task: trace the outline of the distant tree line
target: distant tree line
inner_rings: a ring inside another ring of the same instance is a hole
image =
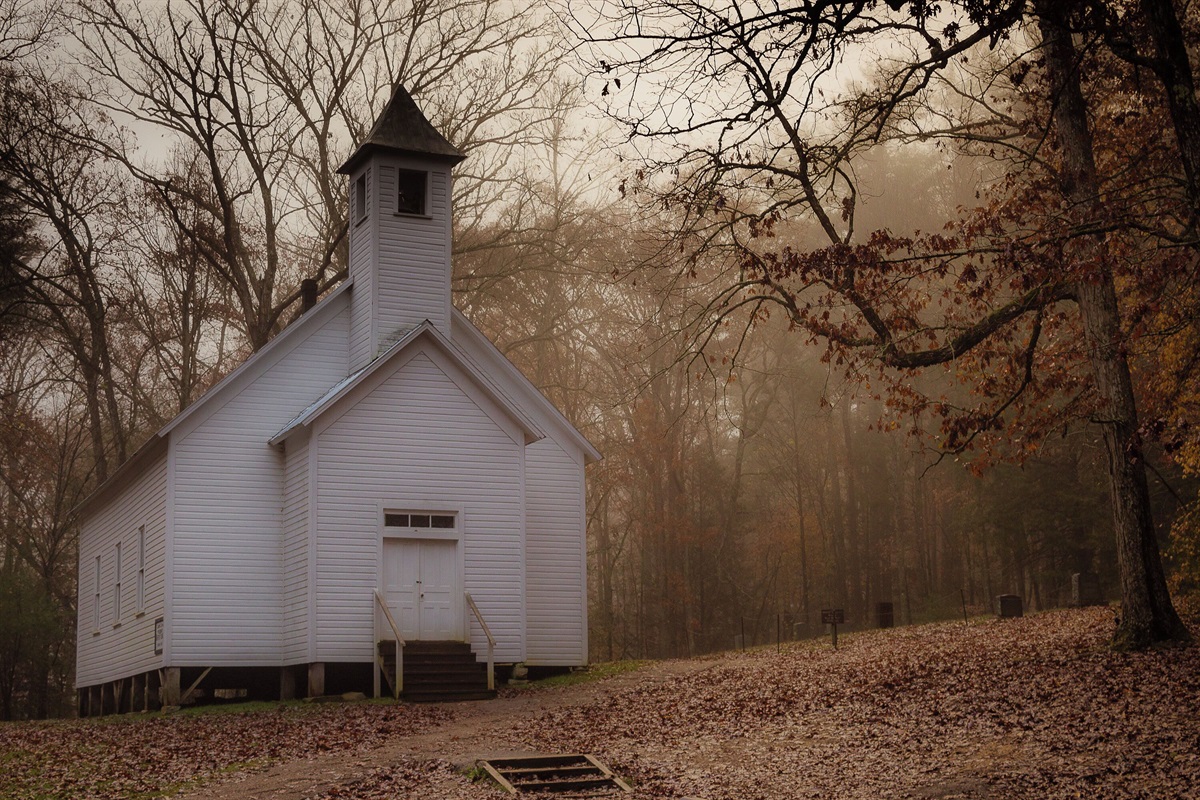
[[[885,404],[892,418],[905,418],[934,439],[942,458],[975,452],[1021,459],[1043,448],[1054,431],[1085,421],[1103,440],[1122,608],[1113,644],[1124,649],[1190,637],[1171,600],[1151,503],[1147,463],[1155,443],[1182,451],[1194,437],[1188,396],[1194,379],[1196,224],[1200,198],[1200,113],[1189,47],[1197,35],[1194,9],[1165,0],[1126,3],[1005,0],[945,2],[696,3],[654,0],[636,5],[596,2],[573,15],[574,28],[591,46],[593,68],[611,108],[645,157],[635,188],[645,199],[677,210],[692,264],[722,259],[725,280],[710,302],[710,332],[744,313],[781,316]],[[992,179],[974,199],[925,230],[862,227],[862,156],[888,146],[933,146],[986,159]],[[1165,381],[1137,371],[1156,361],[1171,374]],[[932,372],[950,380],[922,387],[922,375]]]
[[[66,714],[71,696],[77,567],[74,508],[143,441],[297,316],[300,280],[314,277],[325,292],[345,278],[346,199],[336,168],[400,81],[455,144],[470,154],[455,179],[455,301],[606,455],[588,474],[589,593],[593,659],[687,655],[819,630],[820,608],[844,608],[852,625],[874,625],[878,602],[892,602],[897,624],[984,611],[997,593],[1019,593],[1034,610],[1066,603],[1072,572],[1096,571],[1108,597],[1128,600],[1121,542],[1168,547],[1169,576],[1179,590],[1200,579],[1196,502],[1198,353],[1193,175],[1184,156],[1187,109],[1172,109],[1159,44],[1143,15],[1123,19],[1101,2],[1055,9],[1018,3],[950,3],[933,17],[918,3],[813,3],[813,18],[783,18],[746,3],[691,21],[703,35],[684,41],[621,27],[635,8],[575,5],[566,21],[595,48],[597,73],[580,83],[553,15],[492,0],[433,4],[194,1],[144,7],[100,0],[0,0],[0,712],[6,718]],[[1076,296],[1107,284],[1118,302],[1112,359],[1126,361],[1138,417],[1137,438],[1116,449]],[[1111,500],[1114,462],[1148,469],[1149,516],[1119,537]],[[1095,169],[1069,161],[1058,100],[1073,82],[1086,102]],[[675,21],[696,6],[662,2],[654,19]],[[1044,45],[1067,32],[1075,50],[1049,60]],[[1177,635],[1167,615],[1144,628],[1150,639]],[[1194,11],[1175,18],[1186,43],[1197,35]],[[851,85],[833,79],[851,60],[863,65]]]

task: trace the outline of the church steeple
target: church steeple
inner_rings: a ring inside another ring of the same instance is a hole
[[[350,176],[349,230],[351,294],[350,366],[353,371],[370,361],[406,331],[428,320],[444,334],[450,336],[451,167],[466,157],[429,123],[404,87],[398,87],[368,135],[337,172]]]
[[[338,170],[340,174],[351,174],[360,161],[375,151],[390,151],[400,154],[430,158],[456,164],[467,157],[432,126],[403,86],[397,85],[389,102],[362,143]]]

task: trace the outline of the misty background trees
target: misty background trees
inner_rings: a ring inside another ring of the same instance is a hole
[[[843,607],[851,625],[874,625],[878,602],[892,602],[898,624],[986,610],[997,593],[1018,593],[1033,610],[1068,603],[1073,572],[1096,572],[1109,598],[1121,597],[1106,448],[1077,315],[1048,289],[978,341],[919,371],[891,354],[935,351],[1037,288],[1092,280],[1076,243],[1103,232],[1140,419],[1138,460],[1150,467],[1151,538],[1168,549],[1171,579],[1183,590],[1200,578],[1195,516],[1197,336],[1193,208],[1170,108],[1147,30],[1085,14],[1057,20],[1083,43],[1074,58],[1093,128],[1104,213],[1081,217],[1065,205],[1039,21],[1020,3],[985,4],[954,33],[904,4],[816,4],[825,17],[782,29],[773,18],[702,14],[692,23],[727,37],[705,73],[694,60],[715,52],[698,36],[680,52],[666,23],[700,10],[675,2],[652,5],[664,35],[627,37],[622,10],[575,3],[570,11],[498,2],[348,2],[193,0],[165,5],[93,0],[0,0],[0,635],[0,712],[6,717],[64,713],[72,679],[76,569],[73,508],[156,430],[296,317],[301,279],[329,290],[345,277],[345,188],[334,173],[399,81],[467,158],[455,178],[454,300],[606,455],[588,474],[590,628],[593,659],[686,655],[820,631],[819,609]],[[583,38],[597,72],[584,76],[573,45]],[[879,326],[854,313],[875,308]]]

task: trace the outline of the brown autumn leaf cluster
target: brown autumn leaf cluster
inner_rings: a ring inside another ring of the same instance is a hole
[[[403,705],[359,704],[326,704],[318,705],[282,705],[273,710],[157,716],[113,717],[85,720],[0,725],[0,796],[6,800],[112,798],[163,796],[172,789],[224,775],[246,767],[338,751],[350,753],[370,747],[384,737],[399,737],[451,718],[451,712],[440,708]]]
[[[956,623],[865,633],[842,638],[840,650],[809,644],[721,658],[705,669],[657,683],[642,683],[588,705],[552,711],[525,724],[522,732],[532,748],[601,753],[615,769],[633,779],[638,797],[707,798],[1014,798],[1019,797],[1200,798],[1200,650],[1195,645],[1130,654],[1112,653],[1107,645],[1114,628],[1113,610],[1097,608],[970,624]]]

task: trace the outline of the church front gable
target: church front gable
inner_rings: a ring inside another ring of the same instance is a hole
[[[375,634],[374,591],[389,598],[408,638],[473,638],[482,649],[482,631],[468,617],[462,594],[469,592],[479,606],[498,641],[496,659],[520,661],[524,654],[524,475],[524,439],[521,427],[483,393],[464,371],[433,344],[417,342],[336,403],[315,425],[310,446],[316,449],[316,659],[330,661],[360,661],[370,658]],[[423,615],[412,606],[416,581],[429,586]]]

